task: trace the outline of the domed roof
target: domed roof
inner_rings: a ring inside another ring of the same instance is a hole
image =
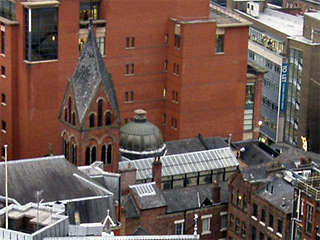
[[[162,134],[157,126],[147,121],[146,111],[139,109],[134,111],[136,114],[133,121],[128,123],[121,128],[120,147],[120,151],[122,155],[131,159],[137,159],[151,157],[155,156],[159,156],[163,154],[165,149],[165,143],[164,145]]]

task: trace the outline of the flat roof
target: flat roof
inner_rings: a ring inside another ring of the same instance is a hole
[[[264,12],[260,12],[258,17],[257,18],[245,13],[242,12],[240,13],[244,14],[255,22],[260,22],[260,23],[276,30],[283,33],[288,36],[302,36],[303,34],[303,23],[304,19],[303,16],[299,15],[293,15],[281,12],[273,9],[267,8],[265,8]]]
[[[318,20],[320,20],[320,11],[316,11],[318,12],[307,12],[303,15],[305,15],[309,16]]]

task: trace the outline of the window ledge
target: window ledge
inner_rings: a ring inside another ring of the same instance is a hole
[[[211,234],[211,231],[205,231],[200,234],[202,235],[206,235]]]
[[[6,134],[6,130],[3,130],[2,128],[1,132],[5,134]]]
[[[224,55],[226,53],[224,52],[217,52],[214,54],[219,55]]]
[[[6,75],[1,75],[2,78],[6,78]]]
[[[180,75],[176,73],[172,73],[174,74],[173,75],[178,76]]]
[[[132,50],[136,48],[134,47],[127,47],[124,49],[128,50]]]
[[[263,226],[265,226],[265,223],[261,221],[259,223]]]
[[[252,219],[256,221],[258,219],[254,216],[251,216]]]
[[[134,76],[136,74],[133,73],[129,73],[131,74],[125,74],[125,76]]]
[[[48,60],[36,61],[32,61],[24,60],[23,62],[27,64],[36,64],[45,63],[58,62],[58,59],[51,59],[53,60]]]
[[[273,228],[269,227],[267,229],[272,232],[273,232]]]
[[[282,234],[278,232],[277,231],[276,235],[281,238],[282,238]]]
[[[174,131],[177,131],[177,128],[171,127]]]
[[[227,231],[227,228],[222,228],[221,227],[220,232]]]
[[[125,103],[134,103],[134,101],[125,101]]]

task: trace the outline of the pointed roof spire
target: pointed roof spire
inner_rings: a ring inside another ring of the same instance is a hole
[[[84,47],[79,61],[74,74],[71,79],[71,83],[73,86],[75,97],[76,106],[80,122],[82,122],[86,112],[91,103],[94,96],[100,85],[102,85],[107,93],[108,99],[113,110],[117,118],[118,123],[120,123],[120,116],[113,82],[111,74],[108,71],[101,54],[95,38],[93,25],[90,19],[89,26],[89,32],[86,43]]]

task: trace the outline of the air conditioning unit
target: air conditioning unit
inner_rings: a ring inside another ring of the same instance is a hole
[[[248,14],[254,17],[258,17],[259,15],[259,3],[249,2],[248,1],[246,10],[247,14]]]

